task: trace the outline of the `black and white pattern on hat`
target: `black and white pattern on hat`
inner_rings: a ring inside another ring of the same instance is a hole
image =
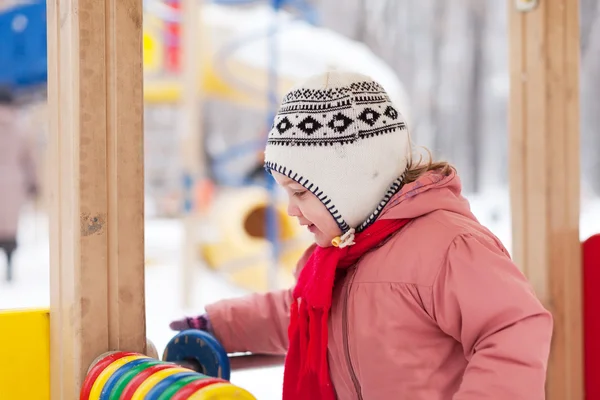
[[[374,126],[381,115],[376,111],[368,107],[366,107],[358,117],[358,119],[364,122],[368,125],[372,127]]]
[[[292,91],[286,95],[274,122],[267,142],[272,145],[301,146],[324,146],[336,144],[350,144],[359,140],[390,133],[406,128],[404,122],[399,119],[399,113],[391,104],[389,97],[380,85],[375,82],[356,82],[344,87],[325,89],[312,89],[302,88]]]
[[[277,131],[281,134],[285,133],[285,132],[293,127],[292,123],[291,123],[287,117],[284,117],[284,118],[280,120],[278,124],[276,126]]]
[[[343,133],[353,122],[352,118],[349,117],[340,112],[338,112],[332,116],[331,120],[328,122],[327,126],[333,131],[337,133]]]
[[[309,115],[309,116],[305,117],[297,126],[297,128],[301,130],[305,134],[310,136],[323,127],[323,125],[313,117]]]
[[[384,114],[386,116],[394,120],[398,119],[399,115],[399,114],[395,108],[391,106],[388,106],[385,111]]]

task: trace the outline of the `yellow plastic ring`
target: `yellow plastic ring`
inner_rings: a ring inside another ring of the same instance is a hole
[[[182,372],[189,372],[192,370],[178,367],[172,367],[174,368],[169,368],[158,371],[147,378],[136,390],[130,400],[144,400],[146,395],[160,382],[167,377],[174,374]]]
[[[126,356],[116,360],[107,366],[100,374],[94,383],[90,392],[89,400],[99,400],[103,388],[106,383],[113,373],[122,366],[131,361],[142,358],[150,358],[146,356],[141,354],[136,355]]]
[[[218,383],[216,384],[210,385],[200,389],[190,396],[188,400],[257,400],[254,396],[246,390],[229,383]]]

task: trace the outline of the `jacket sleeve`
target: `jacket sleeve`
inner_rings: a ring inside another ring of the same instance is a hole
[[[435,317],[441,329],[461,343],[468,363],[460,388],[452,400],[541,400],[545,398],[545,384],[547,363],[549,355],[553,323],[551,315],[540,303],[526,279],[503,250],[490,239],[466,235],[457,237],[449,249],[446,261],[440,271],[433,288],[433,300]]]
[[[286,353],[288,345],[287,328],[289,324],[289,312],[292,301],[292,289],[283,290],[265,293],[258,293],[238,298],[226,299],[210,305],[206,309],[213,333],[228,353],[239,352],[250,352],[258,354],[273,354],[282,355]]]
[[[265,293],[258,293],[238,298],[226,299],[210,305],[206,309],[213,333],[228,353],[237,352],[249,352],[259,354],[270,354],[283,355],[287,352],[288,344],[288,338],[287,331],[289,323],[291,305],[293,301],[292,289],[287,289]],[[296,278],[316,246],[312,245],[305,252],[298,262],[295,272]]]

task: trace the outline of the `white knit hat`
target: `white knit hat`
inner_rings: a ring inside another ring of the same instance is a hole
[[[364,229],[373,222],[392,196],[401,188],[410,149],[407,127],[403,118],[381,85],[365,75],[350,72],[333,71],[311,77],[311,78],[294,88],[285,96],[269,133],[265,154],[265,167],[283,174],[296,181],[317,196],[328,209],[342,231],[351,234]]]

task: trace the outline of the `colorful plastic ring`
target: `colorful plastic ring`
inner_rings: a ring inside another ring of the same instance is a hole
[[[230,377],[230,365],[228,355],[223,347],[210,333],[199,330],[191,329],[180,332],[172,338],[166,347],[163,356],[163,360],[176,363],[179,361],[191,359],[197,361],[202,368],[201,373],[212,377],[221,378],[229,381]]]
[[[160,382],[150,390],[146,396],[146,400],[158,400],[161,395],[166,391],[166,389],[174,383],[184,378],[201,375],[192,371],[187,372],[180,372],[173,375],[167,377]]]
[[[220,384],[215,384],[201,389],[190,396],[187,400],[213,400],[217,399],[222,400],[256,400],[256,398],[250,393],[244,389],[228,383],[222,383]]]
[[[142,358],[135,360],[131,361],[124,365],[112,374],[111,376],[105,384],[100,395],[100,400],[109,400],[110,394],[117,384],[120,378],[129,371],[133,368],[141,364],[147,363],[153,359],[150,358]]]
[[[196,376],[192,376],[185,378],[183,378],[172,384],[161,394],[158,400],[172,400],[173,396],[183,387],[187,385],[192,382],[205,379],[214,379],[212,378],[208,378],[204,375],[197,374]]]
[[[95,381],[90,392],[89,400],[99,400],[103,388],[108,380],[112,375],[116,371],[121,367],[131,361],[143,358],[147,358],[149,357],[139,354],[127,356],[118,359],[114,361],[103,370],[99,375]]]
[[[142,371],[133,378],[126,387],[121,395],[120,400],[132,400],[133,396],[142,383],[149,377],[153,374],[159,371],[166,369],[176,368],[177,366],[171,364],[163,363],[158,364],[152,366]]]
[[[230,383],[220,378],[211,378],[209,379],[199,380],[188,384],[180,389],[172,398],[171,400],[188,400],[189,397],[200,389],[214,384]]]
[[[96,364],[103,359],[108,356],[117,353],[119,353],[119,351],[109,351],[103,353],[94,359],[91,364],[90,364],[86,373],[86,376]]]
[[[182,368],[169,368],[157,372],[148,377],[137,389],[132,397],[132,400],[145,400],[148,393],[159,383],[166,378],[175,374],[183,372],[193,372],[188,369]]]
[[[156,365],[163,364],[161,361],[151,359],[146,362],[134,367],[123,375],[118,381],[110,393],[109,400],[120,400],[122,395],[124,391],[131,381],[133,379],[140,373],[144,370],[151,367]]]
[[[99,360],[89,369],[88,373],[85,378],[80,392],[80,400],[89,400],[90,393],[93,385],[95,381],[105,367],[109,365],[114,361],[120,358],[131,355],[135,355],[137,353],[129,352],[112,352],[107,355],[103,358]]]

